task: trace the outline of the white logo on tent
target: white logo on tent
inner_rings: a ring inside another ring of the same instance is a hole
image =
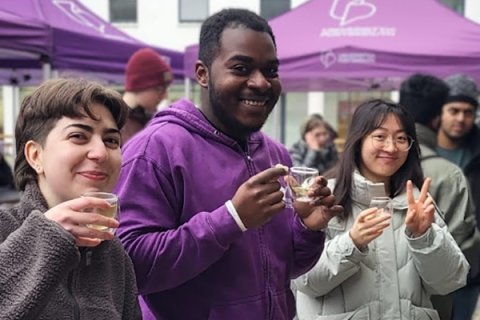
[[[349,0],[343,8],[339,4],[340,0],[333,0],[332,6],[330,10],[330,16],[334,19],[339,20],[340,26],[345,26],[350,24],[356,21],[368,19],[374,15],[377,9],[375,5],[366,1],[368,0]]]
[[[372,0],[332,0],[332,3],[329,14],[333,20],[339,20],[339,26],[322,28],[320,32],[320,37],[332,38],[345,37],[396,37],[397,28],[386,25],[379,25],[357,26],[351,25],[357,21],[366,20],[374,16],[377,11],[377,6],[367,1],[374,1]]]
[[[327,69],[337,62],[337,58],[336,54],[332,51],[328,51],[326,52],[321,54],[320,57],[320,61],[324,66]]]
[[[340,53],[336,54],[336,53],[330,50],[325,52],[320,55],[320,61],[326,69],[330,68],[332,66],[337,63],[340,64],[369,64],[376,63],[376,54],[367,52],[350,52]]]
[[[131,42],[132,40],[126,37],[119,35],[114,35],[106,33],[106,23],[94,15],[90,12],[84,10],[77,5],[74,1],[66,0],[52,0],[52,3],[71,19],[80,24],[86,26],[95,30],[99,33],[106,38],[114,39],[119,40]]]

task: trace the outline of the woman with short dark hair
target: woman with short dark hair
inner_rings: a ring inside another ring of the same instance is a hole
[[[128,108],[119,94],[100,85],[82,80],[57,79],[46,82],[24,100],[17,121],[15,133],[17,154],[14,171],[15,181],[22,194],[19,204],[9,209],[0,209],[0,319],[142,319],[138,303],[134,269],[119,240],[103,228],[118,228],[118,221],[96,213],[84,212],[88,208],[110,209],[110,204],[106,200],[90,197],[80,197],[87,192],[111,192],[117,182],[122,161],[120,149],[121,141],[120,130],[126,120]],[[88,225],[96,225],[102,228],[89,228]]]

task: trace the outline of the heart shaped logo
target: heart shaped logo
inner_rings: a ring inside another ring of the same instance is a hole
[[[343,26],[347,25],[356,21],[361,20],[367,19],[373,16],[376,12],[376,8],[373,4],[362,1],[350,1],[347,5],[340,21],[340,25]]]
[[[364,0],[350,0],[346,2],[345,0],[334,0],[330,12],[330,16],[335,19],[340,21],[340,26],[345,26],[350,24],[356,21],[368,19],[374,15],[377,9],[375,5]]]
[[[337,58],[335,53],[333,51],[329,51],[324,53],[320,55],[320,61],[324,66],[327,69],[333,65],[337,62]]]

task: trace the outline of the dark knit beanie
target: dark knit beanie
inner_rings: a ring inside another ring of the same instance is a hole
[[[173,82],[173,75],[170,67],[164,59],[155,51],[149,48],[144,48],[135,52],[130,58],[127,64],[125,75],[126,76],[125,91],[136,92],[157,86],[161,86],[166,88]]]
[[[468,103],[477,108],[479,103],[478,102],[479,92],[476,84],[474,80],[462,74],[459,74],[448,77],[445,81],[450,89],[450,93],[447,102],[463,102]]]

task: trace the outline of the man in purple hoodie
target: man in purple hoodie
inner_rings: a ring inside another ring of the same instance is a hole
[[[295,314],[294,298],[290,288],[290,280],[308,271],[317,261],[323,249],[324,235],[322,231],[332,216],[341,212],[342,208],[334,205],[335,200],[322,177],[317,179],[317,188],[309,193],[318,200],[307,203],[292,202],[285,190],[285,169],[276,167],[276,163],[291,167],[291,160],[285,147],[264,135],[260,130],[277,101],[281,91],[275,41],[271,28],[263,18],[247,10],[230,9],[221,11],[206,20],[201,28],[199,60],[196,64],[196,77],[202,89],[201,108],[196,108],[190,101],[182,100],[159,112],[147,127],[128,142],[123,150],[124,162],[116,192],[120,198],[122,216],[118,234],[134,263],[139,291],[144,300],[143,309],[145,319],[180,320],[208,319],[213,320],[291,320]]]

